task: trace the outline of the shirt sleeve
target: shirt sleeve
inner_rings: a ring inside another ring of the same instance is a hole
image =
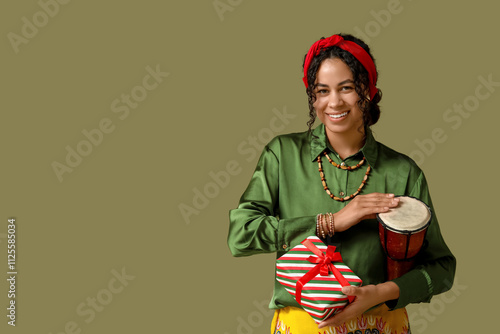
[[[279,157],[268,145],[264,149],[248,186],[241,198],[238,207],[229,211],[230,224],[228,236],[228,245],[233,256],[246,256],[261,253],[284,252],[295,246],[296,240],[302,240],[315,233],[315,216],[310,216],[279,219]]]
[[[393,280],[400,287],[400,296],[398,300],[388,303],[388,306],[392,309],[404,307],[410,303],[430,302],[432,296],[446,291],[451,288],[454,278],[456,266],[456,260],[446,244],[441,234],[436,214],[433,207],[429,192],[427,183],[423,172],[420,172],[418,179],[409,195],[417,198],[421,200],[429,206],[432,212],[432,220],[427,230],[426,237],[423,248],[416,259],[416,264],[415,268],[406,274]]]

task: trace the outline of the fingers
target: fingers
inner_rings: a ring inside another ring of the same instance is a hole
[[[356,316],[361,313],[358,309],[355,304],[350,304],[340,312],[338,313],[334,316],[318,324],[318,328],[322,328],[324,327],[331,326],[335,327],[340,326],[344,323],[348,321]]]
[[[369,218],[375,219],[377,213],[381,213],[386,212],[395,207],[399,204],[399,199],[394,194],[380,193],[372,193],[364,195],[359,195],[352,199],[349,204],[348,204],[338,212],[335,217],[336,225],[336,231],[342,232],[348,229],[362,220]]]
[[[377,213],[385,212],[389,211],[389,209],[397,207],[399,203],[400,199],[396,197],[388,197],[384,199],[386,200],[381,200],[379,203],[379,208]]]
[[[357,296],[358,294],[358,288],[354,286],[346,286],[342,287],[342,293],[348,296]]]
[[[364,211],[365,215],[375,214],[378,213],[385,212],[392,208],[396,207],[399,203],[399,198],[395,197],[394,194],[373,193],[366,195],[359,195],[353,200],[357,199],[357,203],[360,207],[359,209]]]
[[[349,305],[334,316],[320,323],[318,326],[320,328],[328,326],[338,326],[340,325],[354,316],[359,312],[358,308],[354,303]],[[349,296],[357,296],[361,291],[358,287],[352,286],[344,286],[342,289],[342,293]]]
[[[399,203],[399,198],[394,195],[395,194],[377,193],[370,193],[372,194],[362,195],[358,195],[357,197],[364,201],[372,203],[383,203],[388,204],[395,203]]]
[[[369,285],[364,287],[346,286],[342,288],[342,293],[349,296],[356,296],[356,299],[351,303],[346,306],[342,311],[338,313],[334,316],[318,324],[318,327],[321,328],[331,326],[337,327],[363,313],[372,306],[377,305],[374,301],[370,299],[370,295],[373,296],[375,291],[373,285]]]

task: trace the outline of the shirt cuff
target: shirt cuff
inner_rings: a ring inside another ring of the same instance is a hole
[[[386,304],[390,310],[401,308],[406,306],[411,303],[425,302],[429,302],[432,296],[432,282],[427,272],[423,269],[415,269],[402,276],[391,281],[396,283],[400,289],[400,297],[396,300],[387,301]]]
[[[297,245],[305,239],[311,235],[315,235],[316,229],[316,216],[305,216],[303,217],[292,218],[286,219],[280,219],[278,223],[278,234],[277,243],[278,257],[282,255]]]

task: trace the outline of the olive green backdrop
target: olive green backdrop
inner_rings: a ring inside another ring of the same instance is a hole
[[[274,254],[232,259],[226,245],[228,210],[235,207],[249,180],[263,145],[276,134],[306,130],[307,101],[301,79],[301,63],[308,48],[316,39],[342,31],[366,38],[378,63],[383,115],[374,128],[377,140],[416,159],[426,173],[445,239],[459,260],[454,290],[435,298],[431,304],[412,305],[409,309],[414,333],[482,332],[494,327],[494,311],[499,297],[495,274],[498,232],[495,132],[499,120],[500,84],[497,3],[479,0],[464,4],[452,1],[407,0],[347,1],[287,1],[239,0],[195,1],[31,1],[3,1],[0,6],[1,64],[1,104],[0,269],[0,333],[268,333],[271,315],[265,308],[273,288]],[[7,243],[7,218],[16,217],[16,327],[8,326]]]

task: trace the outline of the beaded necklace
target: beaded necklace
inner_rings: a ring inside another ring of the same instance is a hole
[[[371,168],[372,167],[368,166],[364,177],[361,184],[358,188],[356,192],[348,196],[344,197],[338,197],[332,194],[327,185],[322,166],[321,157],[321,153],[317,159],[322,183],[325,191],[331,198],[337,201],[343,202],[352,199],[359,194],[362,188],[363,188],[367,181]],[[365,157],[357,164],[354,166],[346,166],[343,164],[340,165],[335,163],[328,155],[326,151],[322,152],[328,159],[331,164],[339,169],[348,170],[348,171],[357,169],[366,161]]]

